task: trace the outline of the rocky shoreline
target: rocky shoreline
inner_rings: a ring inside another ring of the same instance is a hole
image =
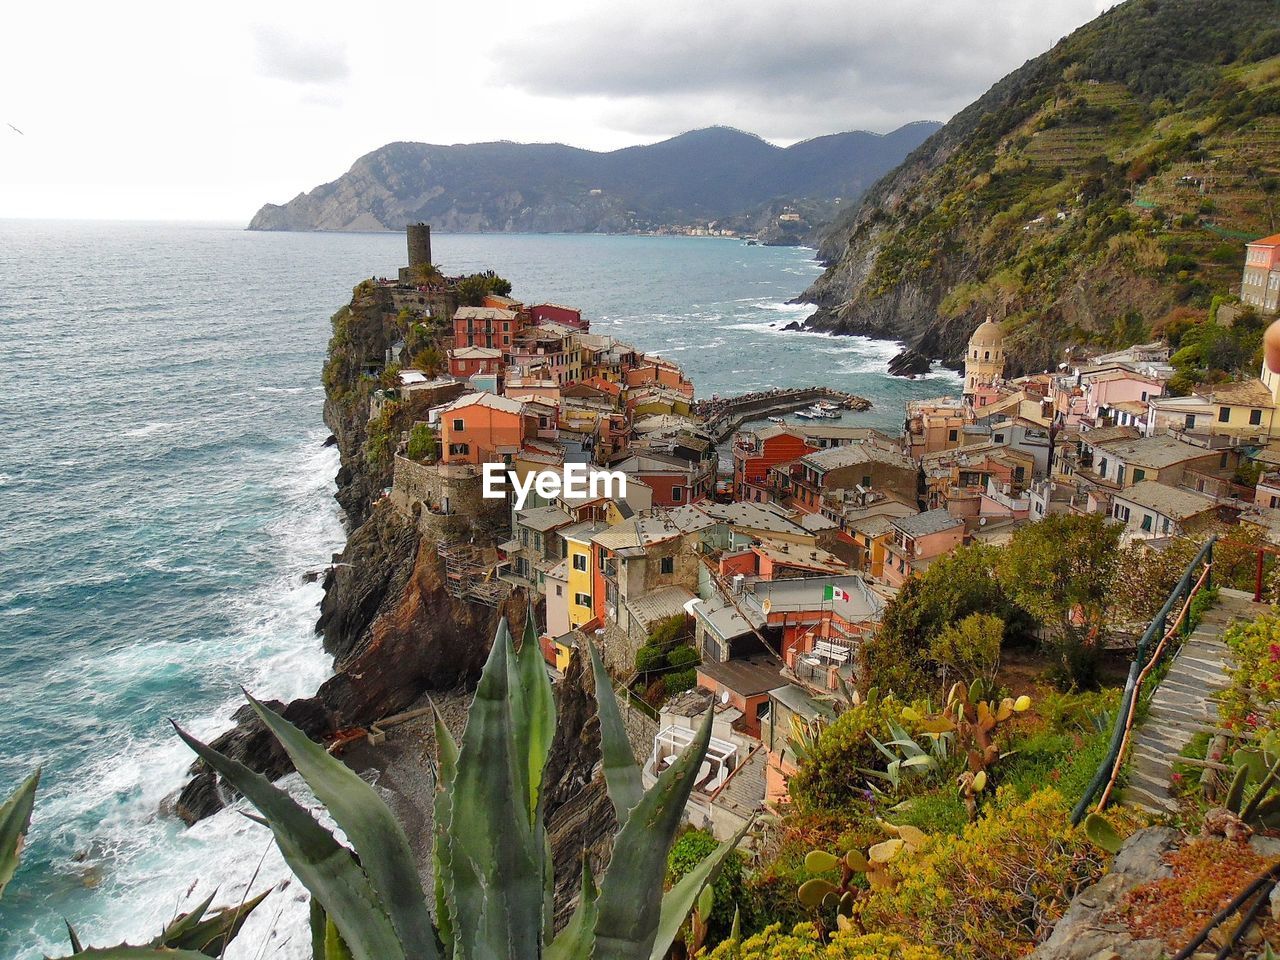
[[[382,495],[391,473],[367,456],[369,387],[361,372],[366,356],[381,356],[388,343],[385,293],[360,285],[350,304],[336,315],[326,376],[325,422],[333,432],[326,445],[337,445],[340,456],[336,498],[344,511],[348,540],[323,576],[324,595],[316,625],[326,652],[334,657],[333,674],[312,697],[268,704],[380,786],[404,824],[420,858],[420,869],[429,873],[434,733],[427,717],[396,725],[379,744],[366,737],[368,727],[379,719],[434,703],[456,734],[463,729],[472,686],[480,673],[500,618],[505,615],[518,635],[526,617],[528,598],[517,590],[495,609],[451,596],[438,550]],[[565,908],[576,894],[584,851],[601,867],[606,862],[615,823],[607,796],[592,779],[600,751],[590,678],[575,657],[556,689],[560,720],[548,767],[548,820],[558,867],[558,907]],[[288,757],[247,705],[235,713],[232,727],[210,742],[214,748],[274,780],[293,770]],[[164,806],[191,825],[215,813],[236,797],[234,791],[200,760],[190,766],[191,778]],[[333,369],[351,371],[347,378],[332,377]]]

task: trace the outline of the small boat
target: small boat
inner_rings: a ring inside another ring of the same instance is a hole
[[[838,405],[827,401],[819,401],[814,404],[815,408],[826,411],[834,411],[838,409]]]
[[[767,419],[771,422],[775,424],[784,425],[785,421],[783,417],[777,416],[772,416]]]
[[[753,238],[747,238],[745,242],[747,246],[752,246],[759,245],[758,239]]]
[[[794,415],[799,418],[804,419],[816,419],[817,415],[811,409],[808,409],[797,411]]]

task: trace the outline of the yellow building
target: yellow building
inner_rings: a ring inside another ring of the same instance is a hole
[[[977,393],[979,387],[1002,379],[1005,365],[1004,336],[1003,329],[988,316],[985,321],[975,330],[970,339],[965,357],[965,377],[964,396],[971,398]]]
[[[567,598],[568,618],[571,628],[580,627],[596,618],[596,566],[591,538],[608,527],[607,523],[599,521],[587,521],[559,530],[566,549],[565,559],[567,567]]]
[[[1197,387],[1189,397],[1158,397],[1150,399],[1149,432],[1160,433],[1165,431],[1256,439],[1267,441],[1280,439],[1280,376],[1271,372],[1264,363],[1259,378]]]

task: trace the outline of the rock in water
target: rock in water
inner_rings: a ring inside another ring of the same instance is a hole
[[[926,374],[931,370],[931,362],[929,358],[913,348],[907,348],[894,357],[889,361],[887,369],[890,374],[895,376],[910,377]]]

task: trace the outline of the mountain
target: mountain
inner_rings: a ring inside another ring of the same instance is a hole
[[[804,296],[820,308],[806,323],[812,329],[901,339],[932,357],[958,362],[971,331],[987,312],[1004,322],[1014,368],[1025,371],[1056,366],[1066,345],[1131,343],[1158,333],[1175,318],[1205,318],[1214,296],[1229,293],[1239,282],[1246,239],[1277,231],[1280,209],[1280,0],[1129,0],[1097,18],[1007,76],[941,128],[838,218],[823,240],[819,255],[830,266]]]
[[[600,153],[559,144],[480,143],[445,146],[406,142],[388,144],[358,159],[346,174],[282,205],[266,204],[248,225],[255,230],[400,230],[408,222],[427,221],[440,231],[617,231],[719,219],[746,213],[777,198],[856,196],[919,145],[939,124],[917,121],[884,135],[860,131],[825,136],[781,148],[753,135],[723,126],[696,130],[653,144]]]

